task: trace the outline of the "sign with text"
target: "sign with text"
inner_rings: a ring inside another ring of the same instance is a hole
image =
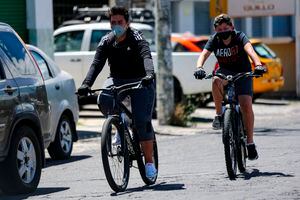
[[[232,17],[246,17],[263,16],[267,16],[286,15],[294,15],[295,13],[295,1],[297,0],[228,0],[228,8],[227,13]]]

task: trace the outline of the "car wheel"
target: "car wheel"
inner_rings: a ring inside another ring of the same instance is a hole
[[[33,129],[27,126],[22,126],[17,128],[13,135],[9,152],[7,157],[4,161],[0,163],[0,187],[4,193],[10,194],[14,194],[29,193],[35,191],[40,180],[42,164],[41,151],[40,145],[38,141],[37,137]]]
[[[73,141],[74,129],[70,120],[66,115],[63,115],[59,121],[55,137],[55,140],[52,142],[48,148],[49,155],[50,155],[52,159],[57,160],[62,160],[70,158],[73,146]]]

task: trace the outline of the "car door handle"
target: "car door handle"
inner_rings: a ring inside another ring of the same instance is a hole
[[[79,58],[73,58],[69,60],[72,62],[80,62],[82,60]]]
[[[60,87],[57,83],[55,86],[56,91],[57,90],[61,89],[60,88]]]
[[[5,87],[7,88],[4,89],[4,93],[5,92],[10,95],[14,93],[13,92],[17,91],[15,90],[17,89],[13,88],[9,85]]]

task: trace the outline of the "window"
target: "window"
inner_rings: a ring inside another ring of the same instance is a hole
[[[3,68],[2,62],[0,60],[0,80],[5,79],[4,69]]]
[[[45,80],[47,80],[51,78],[52,76],[51,72],[48,67],[47,62],[43,59],[41,55],[34,51],[31,51],[32,56],[33,56],[37,63]]]
[[[5,54],[12,63],[15,68],[14,71],[17,70],[20,74],[25,75],[33,75],[37,73],[37,70],[26,50],[22,44],[13,33],[9,32],[0,32],[0,47]]]
[[[200,40],[202,41],[192,42],[197,46],[202,50],[203,50],[207,42],[207,40]]]
[[[189,49],[179,43],[178,42],[175,46],[173,51],[176,52],[189,52]]]
[[[253,17],[252,20],[252,36],[255,37],[262,37],[263,35],[263,22],[264,18],[262,17]]]
[[[81,50],[81,46],[84,33],[84,31],[73,31],[69,32],[65,32],[55,36],[54,41],[54,51],[57,52],[66,52],[79,51]]]
[[[195,23],[194,27],[195,33],[197,35],[207,35],[211,33],[211,27],[212,27],[211,23],[211,19],[209,13],[209,2],[194,2],[194,21]]]
[[[108,30],[93,30],[92,33],[90,44],[90,51],[95,51],[102,37],[108,33],[110,31]]]
[[[264,44],[260,43],[256,43],[254,44],[253,45],[254,49],[257,54],[261,57],[266,58],[276,58],[276,54],[267,46]]]
[[[290,16],[273,16],[273,36],[276,37],[292,36],[292,17]]]

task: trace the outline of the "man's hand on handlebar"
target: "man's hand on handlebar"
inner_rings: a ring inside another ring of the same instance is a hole
[[[196,79],[202,79],[206,77],[206,73],[203,68],[198,68],[194,73],[194,75]]]
[[[87,84],[82,84],[78,89],[77,93],[78,93],[79,96],[85,96],[89,93],[91,89],[90,88]]]
[[[254,74],[257,75],[262,76],[263,74],[267,72],[266,68],[261,65],[257,65],[254,70]]]
[[[141,79],[141,83],[143,86],[147,86],[151,84],[152,82],[153,84],[154,76],[155,75],[148,75],[146,76]]]

